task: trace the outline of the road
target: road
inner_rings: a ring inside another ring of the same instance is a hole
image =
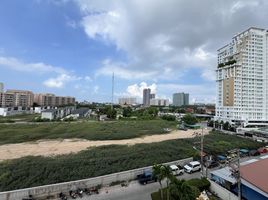
[[[85,200],[151,200],[151,193],[155,192],[160,189],[160,186],[158,182],[145,185],[140,184],[136,181],[132,181],[127,187],[123,187],[119,185],[118,185],[111,187],[103,188],[98,195],[86,196],[85,196],[81,199]],[[192,174],[188,174],[184,173],[183,175],[179,176],[176,177],[179,179],[183,179],[188,180],[194,178],[200,178],[201,176],[200,172],[197,172]],[[163,187],[165,187],[165,181],[163,181]]]

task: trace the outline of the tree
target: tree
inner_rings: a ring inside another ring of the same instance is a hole
[[[152,117],[156,117],[158,113],[158,109],[155,107],[149,107],[147,110],[148,114],[152,116]]]
[[[191,186],[189,186],[185,180],[179,180],[175,177],[173,178],[172,179],[169,187],[171,200],[194,200],[196,197],[195,193]]]
[[[225,130],[229,130],[230,126],[229,122],[227,120],[223,125],[223,129]]]
[[[123,117],[130,117],[132,113],[132,109],[129,107],[125,108],[123,108]]]
[[[195,125],[198,121],[196,117],[190,114],[188,114],[184,115],[184,117],[182,119],[182,121],[185,121],[183,122],[189,125]]]
[[[175,121],[176,119],[176,117],[172,115],[163,115],[161,118],[168,121]]]
[[[163,200],[163,190],[162,181],[165,177],[165,174],[163,170],[163,166],[162,168],[163,165],[155,164],[153,167],[153,176],[156,178],[160,185],[160,189],[161,199]]]
[[[174,178],[174,175],[173,175],[171,170],[169,166],[166,166],[162,165],[162,172],[165,178],[166,178],[167,188],[167,193],[166,191],[167,196],[167,200],[169,200],[170,195],[169,190],[170,190],[169,185],[170,181]]]
[[[111,108],[110,106],[107,111],[107,117],[111,119],[115,119],[116,117],[117,111],[116,110]]]

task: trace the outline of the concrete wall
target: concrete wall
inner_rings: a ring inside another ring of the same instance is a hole
[[[237,196],[231,192],[214,182],[210,180],[209,180],[211,184],[210,189],[213,193],[214,193],[219,197],[224,200],[238,200],[238,196]]]
[[[114,182],[121,181],[126,181],[136,179],[137,175],[142,174],[145,170],[152,169],[152,165],[148,167],[140,168],[132,170],[126,171],[121,172],[93,178],[86,179],[75,181],[67,182],[56,184],[42,186],[11,191],[3,192],[0,193],[0,200],[20,200],[23,198],[27,197],[31,194],[34,197],[44,197],[52,195],[56,195],[60,193],[60,192],[64,192],[66,193],[70,191],[68,190],[74,190],[78,188],[86,188],[95,186],[100,185],[108,185]],[[191,159],[193,158],[186,158],[188,159],[179,160],[167,163],[164,164],[168,165],[175,164],[183,165],[193,160]]]

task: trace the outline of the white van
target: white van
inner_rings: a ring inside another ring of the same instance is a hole
[[[184,171],[188,173],[192,173],[198,171],[202,170],[201,169],[201,165],[200,162],[196,161],[193,161],[188,164],[184,166]]]
[[[175,176],[184,174],[183,173],[183,168],[179,166],[173,165],[171,165],[169,166],[172,172],[172,174]]]

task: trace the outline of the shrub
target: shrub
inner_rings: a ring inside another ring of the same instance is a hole
[[[193,187],[199,188],[197,189],[201,192],[205,190],[208,190],[210,186],[210,182],[205,178],[198,179],[196,178],[197,179],[192,179],[187,181],[187,183],[191,186],[195,186]]]
[[[176,117],[172,115],[163,115],[161,118],[164,120],[171,121],[175,121],[176,119]]]

